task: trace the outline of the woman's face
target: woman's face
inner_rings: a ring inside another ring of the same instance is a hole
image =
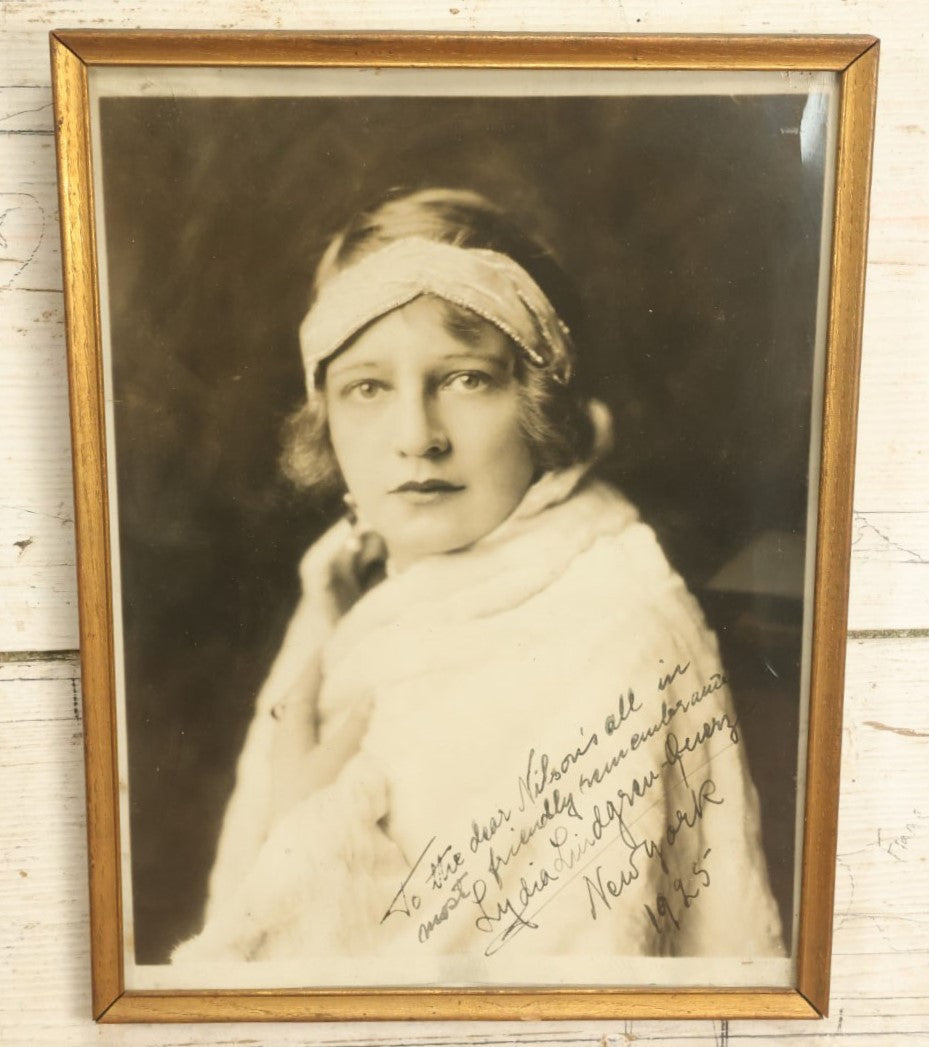
[[[325,393],[332,444],[345,481],[365,524],[382,535],[393,563],[401,569],[422,556],[462,549],[489,533],[513,511],[531,483],[534,470],[530,452],[519,425],[520,397],[513,350],[507,337],[490,323],[480,323],[467,342],[444,327],[445,306],[435,298],[421,297],[373,322],[327,367]]]

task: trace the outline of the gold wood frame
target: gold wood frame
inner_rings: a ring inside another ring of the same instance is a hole
[[[147,1021],[481,1019],[815,1018],[825,1014],[828,1007],[855,435],[871,155],[879,42],[870,36],[827,37],[617,36],[103,32],[71,30],[51,33],[73,441],[87,783],[94,1017],[105,1022]],[[168,66],[342,66],[764,70],[818,70],[838,73],[841,92],[820,480],[806,798],[796,987],[782,990],[682,989],[495,989],[488,990],[390,989],[211,992],[125,991],[123,975],[113,630],[100,322],[90,147],[89,68],[121,65]]]

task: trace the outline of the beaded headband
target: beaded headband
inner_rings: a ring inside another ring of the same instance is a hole
[[[532,277],[509,256],[491,250],[461,247],[417,237],[399,239],[364,257],[325,282],[300,327],[300,341],[309,396],[317,395],[322,383],[323,365],[341,350],[346,342],[371,322],[423,295],[433,295],[474,313],[506,334],[532,365],[551,370],[556,380],[566,385],[572,376],[574,349],[569,330]]]

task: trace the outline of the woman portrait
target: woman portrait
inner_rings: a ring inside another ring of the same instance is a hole
[[[649,981],[668,962],[689,985],[741,964],[745,984],[781,983],[792,948],[803,637],[810,380],[817,326],[815,286],[823,187],[822,159],[780,128],[802,124],[807,94],[750,97],[580,98],[103,99],[103,155],[124,157],[105,174],[129,786],[134,961],[140,969],[167,965],[188,984],[289,984],[484,984]],[[145,196],[124,152],[145,127]],[[187,165],[183,143],[197,140],[200,163]]]

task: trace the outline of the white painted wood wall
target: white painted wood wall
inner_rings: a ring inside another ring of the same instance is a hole
[[[615,1047],[638,1040],[667,1045],[929,1044],[929,568],[929,4],[883,0],[531,0],[203,0],[196,5],[170,0],[0,0],[0,735],[0,1044],[42,1045],[395,1044],[549,1044]],[[272,29],[587,30],[641,32],[873,32],[882,44],[858,453],[831,1018],[821,1023],[627,1023],[97,1027],[90,1021],[87,889],[70,453],[47,32],[77,26]]]

